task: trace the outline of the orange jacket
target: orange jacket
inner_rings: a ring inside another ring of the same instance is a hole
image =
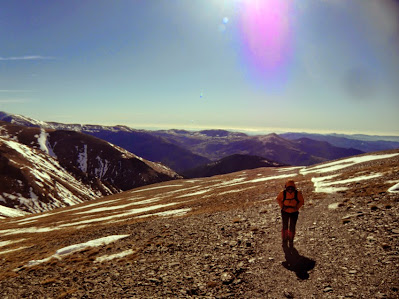
[[[295,192],[290,193],[286,191],[286,201],[285,199],[284,204],[285,208],[284,211],[290,213],[297,212],[304,204],[304,199],[301,191],[298,190],[297,197],[298,201],[299,199],[299,204],[294,198],[295,196]],[[284,193],[283,195],[284,190],[278,194],[278,195],[276,199],[281,209],[283,209],[283,203]]]

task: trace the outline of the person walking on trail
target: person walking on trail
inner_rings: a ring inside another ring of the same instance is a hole
[[[297,190],[295,184],[294,180],[288,180],[285,185],[285,189],[279,193],[276,199],[281,209],[282,223],[282,244],[283,248],[288,248],[288,244],[289,242],[289,247],[293,249],[294,247],[293,243],[295,234],[295,230],[300,208],[304,205],[304,199],[301,191]]]

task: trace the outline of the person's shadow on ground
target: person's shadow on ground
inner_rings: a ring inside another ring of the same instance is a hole
[[[282,265],[287,269],[291,271],[295,272],[298,278],[304,280],[308,279],[309,277],[308,271],[312,270],[315,267],[316,263],[315,261],[306,257],[300,255],[298,251],[294,248],[285,247],[283,248],[285,255],[286,261],[282,262]]]

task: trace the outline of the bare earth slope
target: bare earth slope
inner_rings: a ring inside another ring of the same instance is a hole
[[[399,196],[397,192],[399,180],[399,150],[369,154],[304,168],[263,168],[197,180],[180,180],[143,187],[94,201],[33,216],[15,218],[0,221],[0,290],[3,297],[14,298],[32,297],[65,298],[383,298],[397,298],[399,294],[399,232],[398,228]],[[307,200],[298,220],[296,244],[297,253],[286,257],[280,245],[280,213],[274,198],[288,177],[295,179]]]

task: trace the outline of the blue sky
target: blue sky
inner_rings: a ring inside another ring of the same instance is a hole
[[[138,128],[183,128],[187,129],[220,128],[240,130],[370,133],[399,135],[399,22],[399,3],[392,0],[225,0],[176,0],[162,1],[148,0],[24,1],[0,1],[0,110],[44,120],[72,123],[123,124]]]

